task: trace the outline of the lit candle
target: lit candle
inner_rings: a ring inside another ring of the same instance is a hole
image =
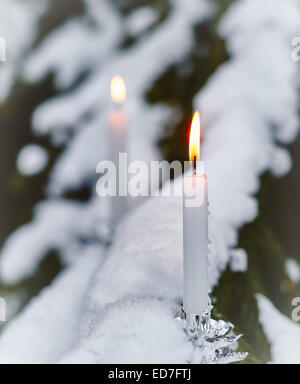
[[[125,213],[127,209],[127,182],[126,177],[127,173],[127,169],[123,170],[119,165],[120,154],[127,154],[128,119],[123,109],[123,105],[126,98],[126,86],[124,80],[119,76],[115,76],[111,82],[111,97],[114,104],[114,108],[110,113],[108,118],[109,122],[109,157],[116,167],[116,182],[117,180],[116,188],[117,196],[111,199],[110,215],[110,219],[113,224],[117,224]]]
[[[192,329],[197,327],[197,321],[201,321],[200,317],[210,308],[210,302],[208,292],[208,206],[207,183],[207,177],[204,172],[200,172],[201,165],[200,160],[200,132],[201,132],[199,112],[196,112],[193,119],[190,136],[189,152],[190,160],[193,166],[193,176],[183,178],[183,209],[184,265],[184,284],[183,307],[188,324],[188,328]]]

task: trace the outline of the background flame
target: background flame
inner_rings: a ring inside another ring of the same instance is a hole
[[[124,81],[122,77],[118,76],[116,76],[112,79],[111,84],[111,97],[114,103],[122,103],[125,101],[126,97],[126,86]]]
[[[196,160],[199,161],[200,159],[200,142],[201,130],[200,115],[198,111],[196,111],[193,118],[190,135],[189,148],[189,157],[191,162],[193,162],[196,155]]]

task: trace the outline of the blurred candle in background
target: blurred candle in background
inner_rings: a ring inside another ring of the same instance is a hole
[[[116,182],[117,196],[110,199],[111,203],[110,211],[111,209],[110,217],[112,224],[116,225],[124,215],[127,209],[127,166],[123,170],[119,163],[119,156],[125,156],[119,154],[127,154],[128,150],[127,144],[128,134],[128,119],[123,107],[126,97],[126,86],[123,78],[119,76],[115,76],[111,82],[111,97],[114,104],[114,108],[109,114],[108,118],[109,122],[109,159],[116,165]]]
[[[207,183],[207,177],[204,173],[204,163],[200,163],[200,137],[201,133],[200,118],[199,112],[196,112],[194,116],[191,129],[189,151],[190,161],[193,166],[193,176],[183,178],[183,215],[184,259],[184,283],[183,308],[188,317],[191,315],[202,315],[210,307],[208,291],[208,206]]]

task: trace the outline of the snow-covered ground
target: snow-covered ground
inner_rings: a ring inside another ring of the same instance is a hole
[[[86,204],[69,203],[59,196],[62,192],[92,182],[96,163],[106,155],[103,135],[108,105],[107,96],[110,78],[117,73],[123,75],[128,85],[128,113],[131,118],[131,145],[134,158],[150,160],[160,157],[155,144],[172,109],[160,106],[150,107],[142,98],[152,82],[172,63],[185,56],[192,46],[192,25],[210,15],[211,7],[203,0],[174,0],[174,8],[168,19],[127,50],[119,52],[115,35],[108,25],[105,49],[111,54],[99,57],[82,44],[88,55],[92,74],[78,89],[45,103],[37,109],[33,122],[36,131],[51,135],[56,142],[63,143],[66,148],[53,170],[49,185],[49,199],[38,206],[33,222],[13,234],[4,247],[1,257],[1,277],[7,281],[17,282],[33,273],[47,250],[56,247],[69,264],[65,271],[8,326],[0,339],[0,362],[79,362],[96,363],[161,362],[185,363],[197,360],[193,349],[174,317],[182,294],[182,202],[175,198],[152,198],[131,212],[120,224],[112,247],[107,255],[103,257],[103,246],[97,240],[97,226],[101,222],[105,204],[95,196]],[[232,58],[219,68],[195,98],[195,106],[201,110],[204,139],[202,151],[209,179],[209,194],[211,213],[209,227],[211,245],[209,278],[211,287],[217,284],[222,273],[230,262],[235,270],[246,270],[247,260],[245,252],[236,250],[239,228],[259,215],[255,195],[259,188],[259,176],[268,169],[278,176],[285,174],[291,167],[290,155],[281,145],[293,141],[298,131],[297,65],[290,59],[290,40],[297,32],[300,20],[297,2],[293,0],[238,0],[228,11],[220,22],[220,33],[226,40]],[[282,315],[266,299],[259,297],[260,318],[272,347],[272,362],[300,361],[299,345],[295,343],[300,327]],[[68,42],[75,28],[88,28],[80,18],[56,31],[46,40],[31,58],[39,77],[51,70],[55,70],[57,83],[63,89],[75,79],[86,63],[66,73],[65,63],[71,61],[70,57],[53,60]],[[271,313],[279,320],[270,327],[267,321]],[[93,111],[92,120],[86,123],[82,117]],[[70,56],[83,53],[77,46]],[[116,17],[112,20],[122,29],[122,22]],[[67,134],[71,129],[75,135],[71,140]],[[35,75],[27,70],[28,79]],[[284,325],[286,332],[279,332]],[[96,3],[88,1],[89,7]],[[83,237],[90,242],[80,241]],[[82,270],[83,278],[78,278]]]

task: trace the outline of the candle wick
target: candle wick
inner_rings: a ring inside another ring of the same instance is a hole
[[[197,158],[198,157],[194,156],[193,165],[193,175],[196,176],[197,174]]]

